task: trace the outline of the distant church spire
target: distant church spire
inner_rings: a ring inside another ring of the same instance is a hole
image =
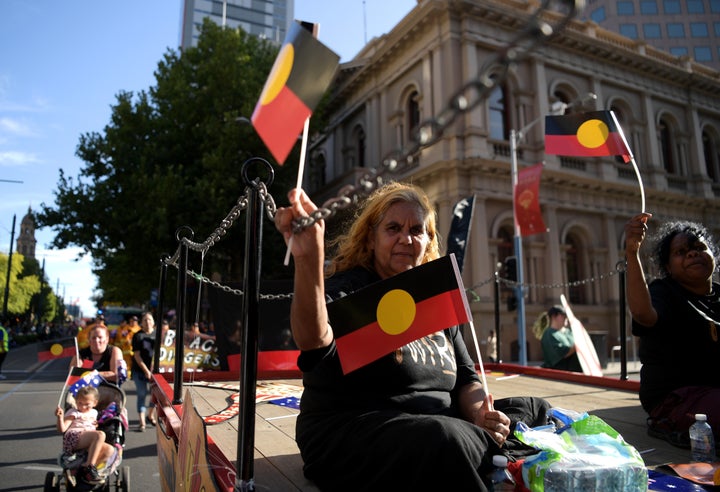
[[[31,207],[28,207],[28,213],[23,218],[21,222],[19,235],[17,239],[16,248],[17,252],[28,258],[35,258],[36,243],[35,234],[35,224],[32,212]]]

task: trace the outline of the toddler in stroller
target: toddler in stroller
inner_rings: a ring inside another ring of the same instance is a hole
[[[64,471],[60,477],[47,477],[48,482],[52,479],[50,490],[59,490],[59,484],[64,476],[67,482],[69,490],[109,490],[108,478],[116,472],[121,461],[127,422],[125,407],[125,394],[119,387],[98,377],[96,387],[90,384],[75,388],[71,386],[66,396],[66,410],[59,406],[56,410],[58,432],[63,432],[63,453],[58,460]],[[117,479],[118,490],[127,479],[124,476]],[[123,475],[129,471],[124,469]]]

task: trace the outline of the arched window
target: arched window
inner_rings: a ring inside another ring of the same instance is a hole
[[[581,242],[574,234],[568,234],[565,240],[566,252],[566,263],[567,281],[570,285],[568,289],[570,302],[573,303],[584,304],[586,301],[585,285],[573,285],[582,279],[582,255]]]
[[[501,83],[492,90],[489,100],[489,110],[490,138],[497,140],[509,140],[510,127],[509,106],[507,86]]]
[[[364,130],[360,126],[356,133],[357,159],[357,163],[358,167],[365,167],[366,163],[365,161],[366,157],[366,138]]]
[[[708,177],[715,183],[720,183],[720,143],[717,138],[714,138],[708,131],[704,130],[702,133],[702,140],[703,150]]]
[[[419,95],[417,91],[412,91],[407,98],[406,107],[406,120],[407,136],[410,141],[420,122],[420,118]]]
[[[665,118],[661,118],[658,127],[663,166],[668,174],[677,174],[678,172],[675,154],[674,151],[674,145],[671,125]]]

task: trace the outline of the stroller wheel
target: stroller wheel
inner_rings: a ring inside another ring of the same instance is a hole
[[[130,489],[130,466],[123,466],[121,472],[120,490],[123,492],[128,492]]]
[[[57,476],[52,472],[48,472],[46,475],[44,485],[44,492],[60,492],[59,480]]]

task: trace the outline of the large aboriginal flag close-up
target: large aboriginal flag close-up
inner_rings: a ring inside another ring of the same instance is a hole
[[[448,255],[371,285],[327,304],[328,312],[343,372],[346,374],[374,361],[415,340],[450,327],[469,322],[470,311],[457,264],[454,255]]]
[[[253,126],[278,163],[282,165],[298,139],[306,121],[310,116],[331,83],[339,63],[339,56],[318,41],[308,29],[296,21],[291,27],[275,61],[253,113],[251,119]]]
[[[625,140],[621,127],[612,111],[595,111],[591,112],[563,115],[548,115],[545,119],[545,154],[552,154],[570,156],[621,156],[626,163],[632,159],[632,154]]]

